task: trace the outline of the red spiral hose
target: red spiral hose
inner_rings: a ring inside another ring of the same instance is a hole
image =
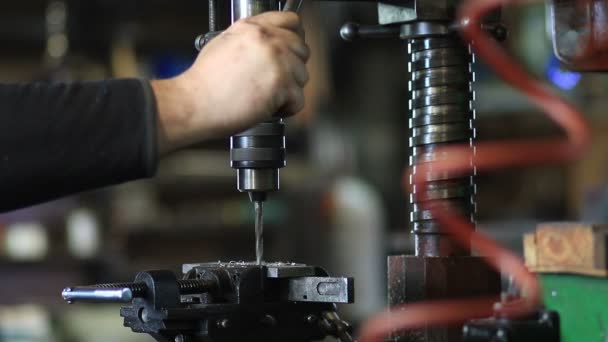
[[[529,97],[531,101],[543,110],[547,116],[564,130],[566,137],[557,139],[531,139],[477,144],[475,151],[471,151],[470,145],[447,147],[436,153],[449,156],[438,161],[416,165],[418,171],[413,177],[413,186],[424,196],[426,188],[425,176],[429,173],[436,174],[446,173],[464,176],[472,172],[471,159],[477,171],[483,171],[537,164],[554,164],[572,161],[581,157],[591,144],[589,126],[581,113],[538,80],[529,74],[499,46],[497,42],[481,29],[482,19],[491,11],[505,5],[525,2],[516,0],[467,0],[459,10],[459,19],[463,37],[471,43],[477,55],[485,61],[499,76]],[[508,317],[523,316],[538,308],[542,301],[540,284],[534,274],[530,273],[519,256],[504,248],[488,237],[475,231],[468,219],[460,216],[455,209],[437,209],[428,205],[425,209],[430,210],[445,230],[456,241],[465,246],[470,242],[492,267],[511,276],[522,292],[522,298],[501,311]],[[365,342],[381,341],[392,332],[447,324],[462,323],[471,319],[491,316],[496,298],[478,298],[428,302],[403,305],[377,315],[364,324],[360,333],[360,341]],[[412,173],[408,171],[404,182],[409,191],[409,178]]]

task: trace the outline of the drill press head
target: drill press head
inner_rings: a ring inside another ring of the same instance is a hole
[[[285,126],[279,115],[275,115],[276,118],[260,124],[244,132],[231,137],[231,167],[237,170],[237,189],[241,192],[247,192],[252,202],[261,202],[266,200],[267,193],[280,190],[280,169],[286,166],[285,131]],[[240,19],[270,11],[281,9],[282,3],[278,0],[232,0],[231,7],[231,21],[234,22]],[[286,7],[292,10],[296,9],[292,1],[287,1]]]
[[[248,192],[252,201],[264,201],[267,193],[279,190],[280,186],[280,169],[286,166],[285,126],[281,119],[277,119],[260,124],[246,131],[231,137],[231,166],[237,170],[237,189],[242,192]]]

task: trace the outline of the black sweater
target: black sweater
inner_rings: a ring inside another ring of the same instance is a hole
[[[0,84],[0,212],[4,212],[87,190],[120,183],[154,175],[157,163],[157,151],[156,132],[157,112],[155,99],[148,81],[131,79],[83,83],[57,84]]]

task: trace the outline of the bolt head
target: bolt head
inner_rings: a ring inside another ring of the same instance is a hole
[[[498,342],[507,341],[507,334],[505,330],[501,329],[498,329],[496,333],[496,341]]]
[[[277,320],[274,316],[267,314],[261,319],[261,324],[271,327],[277,325]]]
[[[149,313],[147,309],[145,308],[140,308],[138,312],[138,316],[141,322],[146,323],[148,323],[150,320]]]
[[[222,319],[218,321],[217,322],[217,327],[222,329],[226,329],[230,327],[230,321],[227,319]]]
[[[340,30],[340,35],[343,40],[351,42],[355,40],[359,37],[359,25],[358,25],[354,23],[345,23]]]
[[[501,42],[505,41],[508,37],[508,31],[505,27],[501,25],[497,25],[493,30],[492,33],[495,39]]]

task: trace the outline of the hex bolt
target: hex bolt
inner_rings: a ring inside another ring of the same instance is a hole
[[[262,324],[266,326],[271,326],[269,327],[275,326],[277,325],[277,321],[275,317],[269,314],[265,314],[267,315],[263,316],[260,322]]]
[[[138,313],[138,317],[142,323],[148,323],[150,320],[148,310],[145,308],[141,308]]]
[[[498,329],[500,330],[497,330],[496,335],[497,341],[505,341],[507,340],[507,336],[506,332],[502,329]]]
[[[222,329],[226,329],[230,327],[230,321],[227,319],[225,318],[218,321],[217,322],[217,327]]]

